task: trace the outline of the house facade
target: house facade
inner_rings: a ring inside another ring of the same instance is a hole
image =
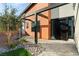
[[[34,38],[35,36],[34,31],[32,27],[34,26],[33,22],[34,22],[36,18],[35,19],[35,15],[31,15],[30,14],[34,13],[41,10],[41,9],[45,9],[43,8],[48,7],[53,6],[53,7],[57,5],[58,6],[59,5],[61,6],[53,9],[52,8],[46,11],[39,13],[38,18],[38,22],[40,26],[39,25],[38,32],[38,37],[39,39],[48,40],[53,39],[51,40],[56,39],[62,40],[61,39],[67,40],[69,38],[73,38],[74,36],[74,17],[73,4],[69,4],[57,3],[32,3],[34,4],[30,4],[25,10],[25,11],[21,14],[26,16],[29,15],[31,16],[29,16],[25,19],[29,19],[30,20],[25,20],[24,25],[24,29],[27,34]],[[64,39],[65,38],[67,39]]]
[[[61,40],[61,39],[64,40],[62,39],[67,40],[70,38],[74,39],[76,46],[78,50],[79,53],[79,16],[78,18],[79,14],[79,4],[77,3],[68,3],[66,4],[62,3],[64,4],[60,3],[49,3],[51,4],[47,3],[38,3],[36,4],[32,4],[28,6],[29,7],[25,9],[25,10],[21,15],[21,17],[25,17],[27,19],[31,19],[28,21],[29,20],[25,20],[24,25],[24,31],[29,35],[34,38],[35,38],[35,36],[34,31],[32,27],[34,26],[31,26],[35,24],[32,24],[32,21],[36,21],[36,20],[38,17],[39,22],[38,22],[40,26],[41,27],[37,29],[39,29],[38,31],[38,35],[39,39],[46,40],[46,39],[49,40],[51,39],[52,40],[56,39]],[[42,11],[38,16],[36,19],[36,17],[34,13],[39,13],[37,12]],[[26,16],[23,16],[24,15]],[[29,17],[26,17],[27,16]]]

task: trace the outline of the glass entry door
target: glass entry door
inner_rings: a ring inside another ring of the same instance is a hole
[[[73,17],[64,17],[66,18],[62,18],[52,19],[51,24],[51,32],[52,30],[51,34],[55,39],[62,40],[68,40],[68,38],[73,38],[74,36],[74,21]]]

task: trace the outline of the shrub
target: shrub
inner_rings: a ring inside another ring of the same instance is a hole
[[[10,48],[14,48],[18,45],[16,44],[12,44],[11,43]]]
[[[19,43],[23,44],[24,43],[28,42],[26,38],[24,37],[26,36],[23,37],[19,39]]]

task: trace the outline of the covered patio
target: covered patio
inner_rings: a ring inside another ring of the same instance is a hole
[[[41,39],[38,39],[38,31],[37,30],[38,30],[38,26],[37,25],[35,26],[35,32],[34,33],[35,33],[35,39],[33,40],[33,38],[30,39],[27,38],[28,41],[32,42],[32,43],[36,43],[37,45],[41,44],[43,47],[46,48],[46,51],[43,52],[42,54],[39,55],[48,55],[49,54],[49,55],[78,55],[78,53],[79,51],[78,50],[79,48],[78,48],[78,39],[76,40],[75,35],[73,36],[73,39],[68,39],[68,41],[64,41],[64,40],[50,40],[51,38],[49,40],[41,40]],[[30,13],[30,14],[27,14],[26,15],[24,14],[24,16],[23,19],[28,21],[29,20],[28,17],[35,15],[35,24],[38,24],[38,16],[39,14],[48,10],[54,9],[62,6],[62,5],[65,5],[65,4],[62,4],[60,3],[60,4],[54,4],[51,6],[35,11],[36,12]],[[74,26],[75,26],[75,21],[78,15],[78,14],[75,13],[79,11],[77,10],[77,6],[76,6],[77,4],[73,4],[73,8],[74,8]],[[77,41],[77,42],[76,42]]]

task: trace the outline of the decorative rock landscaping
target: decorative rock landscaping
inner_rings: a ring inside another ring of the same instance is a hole
[[[25,49],[29,50],[31,52],[33,56],[36,56],[43,52],[45,49],[46,48],[44,48],[38,44],[39,45],[33,44],[28,44],[24,45]]]
[[[2,47],[0,49],[0,53],[2,53],[10,51],[15,50],[19,48],[23,48],[23,46],[22,45],[18,45],[14,48]]]
[[[27,40],[32,38],[31,37],[25,36],[21,38],[19,39],[21,40],[19,40],[26,50],[30,51],[31,52],[33,56],[39,55],[41,53],[46,49],[44,48],[39,44],[35,44],[32,42],[31,42]]]
[[[0,53],[2,53],[9,50],[8,49],[7,47],[6,47],[0,47]]]

